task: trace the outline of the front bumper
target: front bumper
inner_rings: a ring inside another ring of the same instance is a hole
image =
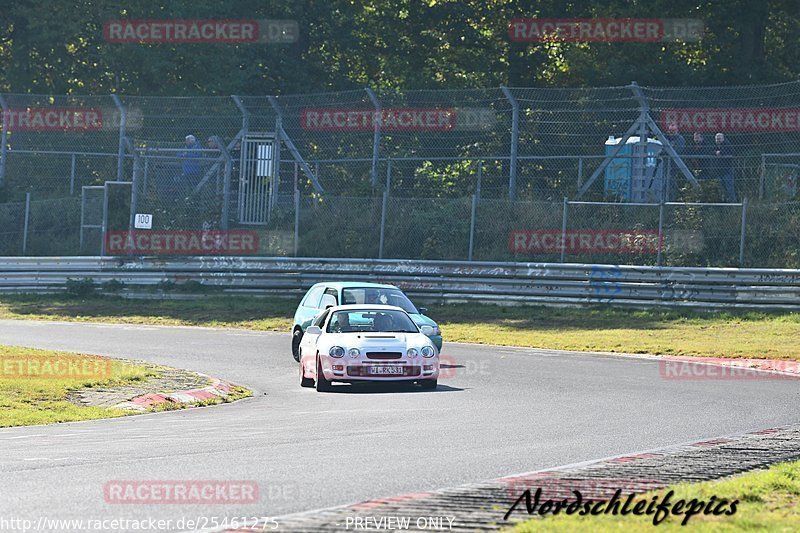
[[[439,373],[439,357],[425,358],[419,357],[412,359],[401,359],[389,361],[380,361],[363,359],[333,358],[329,356],[321,356],[322,372],[326,380],[343,382],[362,381],[382,382],[387,381],[414,381],[434,379],[438,379]]]

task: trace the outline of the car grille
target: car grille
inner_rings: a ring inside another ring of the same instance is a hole
[[[404,355],[400,352],[366,352],[366,357],[369,359],[382,360],[386,360],[399,359]]]

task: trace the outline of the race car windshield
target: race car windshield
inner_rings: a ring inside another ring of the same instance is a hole
[[[418,333],[419,331],[407,314],[400,311],[384,310],[353,310],[351,311],[339,311],[335,312],[328,323],[327,332],[332,333],[388,332],[397,333]]]
[[[346,288],[342,290],[342,304],[372,304],[389,305],[399,307],[410,314],[420,314],[417,309],[401,290],[397,289],[375,288]]]

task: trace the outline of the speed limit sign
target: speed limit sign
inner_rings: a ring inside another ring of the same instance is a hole
[[[135,222],[134,227],[137,229],[152,229],[152,214],[135,214]]]

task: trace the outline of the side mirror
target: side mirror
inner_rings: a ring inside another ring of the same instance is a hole
[[[420,332],[424,335],[429,336],[433,335],[434,331],[434,328],[428,325],[424,325],[420,327]]]
[[[429,309],[422,307],[421,307],[417,310],[421,313],[419,314],[426,315],[428,310]]]
[[[308,335],[320,335],[322,332],[321,328],[317,326],[310,326],[306,329],[305,334]]]

